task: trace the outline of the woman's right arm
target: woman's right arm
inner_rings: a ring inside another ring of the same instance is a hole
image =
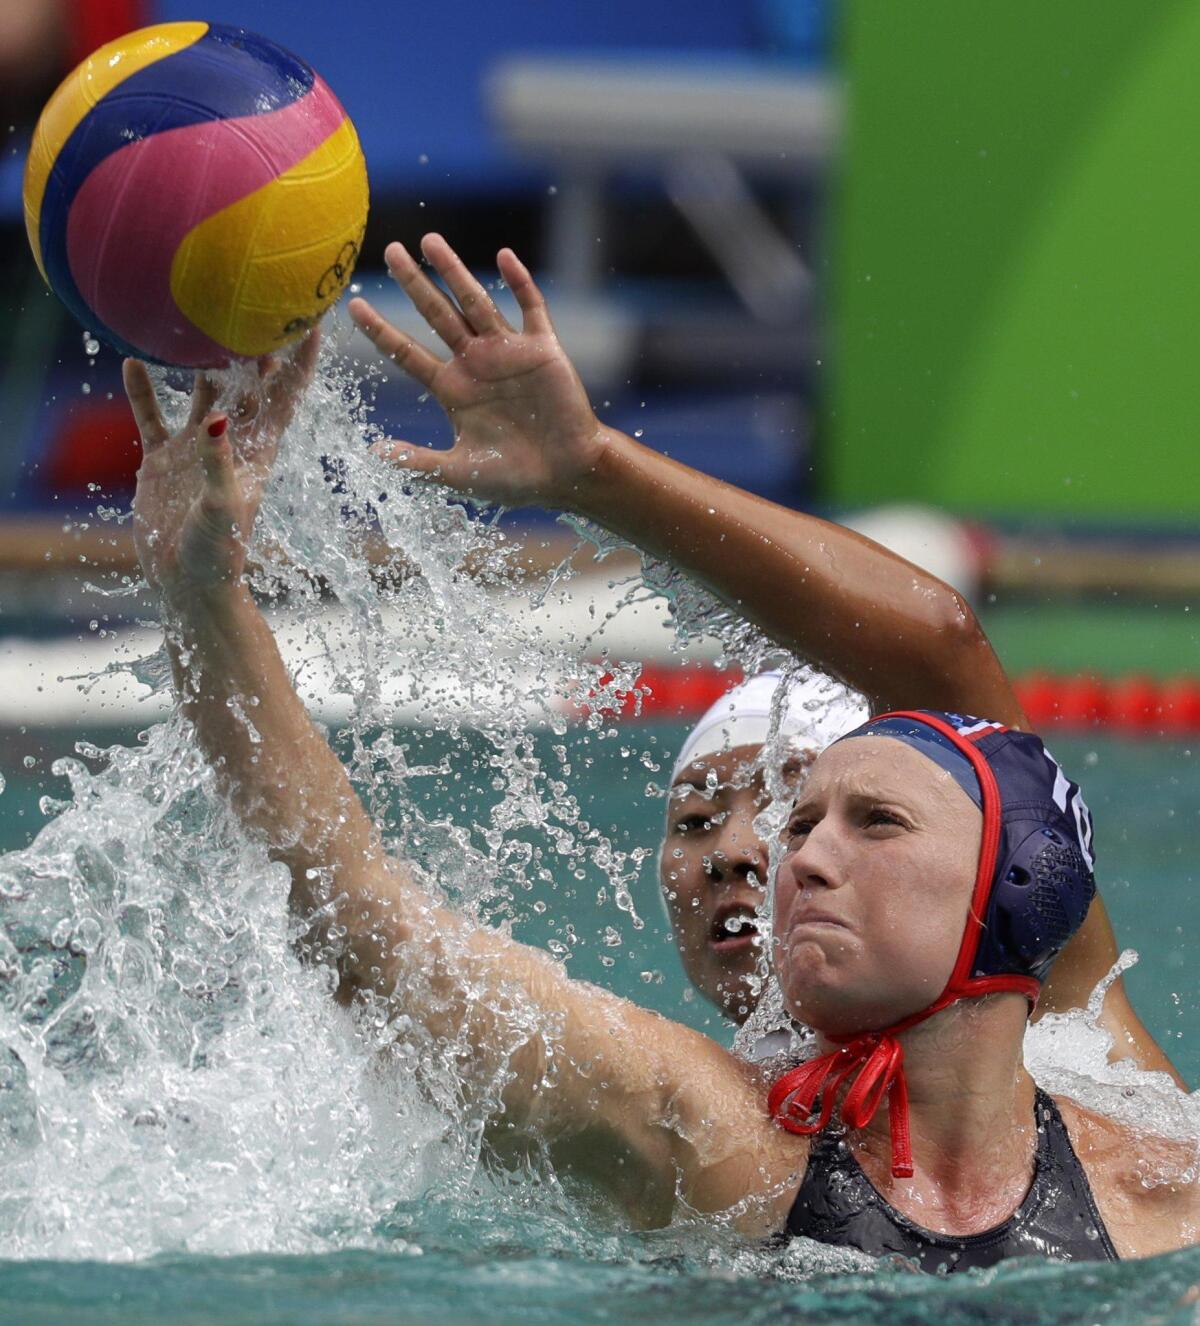
[[[292,909],[307,922],[310,955],[335,967],[340,1002],[378,1001],[389,1020],[425,1041],[438,1060],[455,1060],[465,1093],[485,1105],[495,1141],[535,1130],[569,1165],[608,1189],[640,1224],[668,1221],[681,1191],[693,1205],[715,1209],[742,1198],[730,1175],[748,1174],[756,1151],[795,1156],[766,1118],[756,1074],[710,1040],[599,989],[571,980],[552,957],[473,923],[444,906],[386,851],[342,765],[296,694],[270,629],[244,582],[246,546],[279,439],[316,359],[313,338],[290,364],[267,371],[259,395],[232,417],[232,443],[224,415],[212,415],[213,386],[198,379],[190,421],[176,434],[167,433],[144,367],[127,363],[126,383],[145,451],[134,507],[134,535],[147,579],[159,593],[179,700],[223,794],[245,828],[290,870]]]
[[[436,396],[456,426],[455,446],[447,452],[391,443],[389,455],[405,468],[435,474],[458,491],[511,505],[543,503],[585,516],[697,580],[786,648],[863,693],[877,710],[900,706],[959,710],[1022,727],[1021,708],[980,625],[961,596],[935,577],[851,530],[764,500],[672,460],[599,421],[554,331],[542,296],[528,271],[510,250],[500,251],[500,270],[524,313],[521,329],[510,327],[484,289],[439,235],[424,240],[424,253],[454,295],[450,300],[398,243],[386,250],[392,273],[452,354],[442,360],[380,317],[365,300],[351,301],[350,311],[362,329],[388,355]]]

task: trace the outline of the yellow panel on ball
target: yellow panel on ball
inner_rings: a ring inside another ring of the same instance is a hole
[[[312,153],[259,189],[204,220],[188,233],[177,250],[171,272],[171,291],[181,311],[208,336],[238,355],[257,356],[276,350],[314,324],[348,284],[362,240],[368,207],[368,183],[364,159],[354,127],[347,117]]]

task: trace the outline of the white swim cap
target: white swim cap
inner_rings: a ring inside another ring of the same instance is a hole
[[[672,783],[690,762],[741,746],[764,744],[771,733],[773,703],[785,675],[774,669],[757,675],[732,688],[705,712],[685,742],[672,770]],[[776,733],[797,748],[817,753],[871,716],[864,698],[822,673],[812,671],[789,680],[784,710]]]

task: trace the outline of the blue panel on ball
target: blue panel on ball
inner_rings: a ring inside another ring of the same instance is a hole
[[[72,201],[82,184],[101,161],[128,144],[165,131],[221,119],[247,118],[274,111],[303,97],[313,86],[315,76],[311,67],[279,45],[244,29],[212,24],[198,41],[140,70],[113,89],[83,119],[61,149],[49,176],[39,219],[39,238],[44,266],[53,289],[83,325],[101,333],[74,282],[67,257],[67,224]]]

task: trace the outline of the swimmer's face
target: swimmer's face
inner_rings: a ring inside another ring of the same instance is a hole
[[[712,1003],[740,1023],[752,1012],[757,998],[751,988],[762,944],[757,925],[757,911],[765,891],[769,851],[754,830],[754,821],[769,802],[761,771],[755,767],[761,747],[750,745],[693,761],[679,773],[669,798],[665,839],[660,859],[660,878],[681,959],[689,978]],[[782,771],[786,779],[799,781],[812,756],[801,755],[790,759]]]
[[[797,1019],[835,1036],[884,1027],[925,1007],[940,994],[950,977],[965,927],[981,843],[982,815],[950,775],[906,745],[888,737],[866,736],[833,745],[815,761],[788,823],[786,855],[778,868],[775,907],[775,963],[787,1005]]]

